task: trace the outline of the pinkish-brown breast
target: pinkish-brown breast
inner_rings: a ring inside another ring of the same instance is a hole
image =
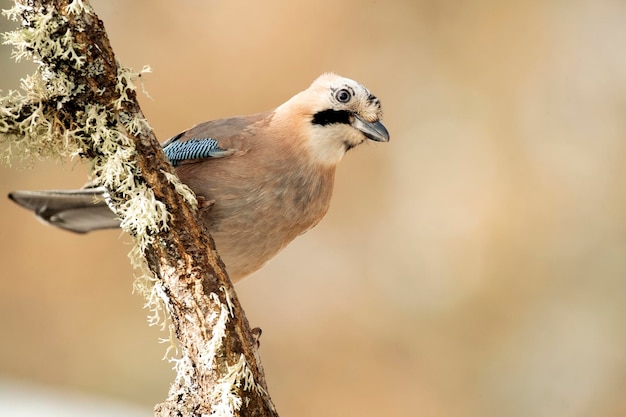
[[[183,182],[190,186],[195,193],[214,204],[202,215],[216,242],[217,249],[225,264],[232,280],[236,281],[257,270],[295,238],[317,224],[328,211],[333,188],[335,168],[316,166],[301,162],[307,160],[299,154],[302,150],[298,148],[283,147],[277,154],[274,147],[251,143],[242,150],[243,155],[184,165],[177,168],[177,173]]]

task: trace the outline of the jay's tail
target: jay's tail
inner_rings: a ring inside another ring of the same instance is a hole
[[[106,204],[105,194],[106,190],[102,188],[86,188],[78,190],[23,191],[16,191],[9,194],[9,198],[18,204],[34,212],[39,219],[51,225],[78,233],[84,233],[94,230],[114,228],[119,227],[120,222]]]

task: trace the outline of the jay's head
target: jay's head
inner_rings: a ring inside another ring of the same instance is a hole
[[[325,73],[315,80],[308,89],[301,92],[276,109],[277,113],[284,112],[291,113],[296,112],[300,123],[299,129],[305,129],[304,138],[313,158],[319,163],[326,164],[336,164],[343,156],[349,150],[368,140],[383,142],[389,141],[389,133],[380,121],[383,113],[379,99],[369,92],[367,88],[355,81],[332,73]]]

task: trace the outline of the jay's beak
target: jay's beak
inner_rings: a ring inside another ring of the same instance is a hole
[[[385,127],[380,121],[372,122],[368,122],[363,119],[356,114],[352,123],[351,123],[353,127],[362,132],[368,139],[379,142],[388,142],[390,139],[389,133]]]

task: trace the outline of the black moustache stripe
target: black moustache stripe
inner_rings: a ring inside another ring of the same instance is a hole
[[[346,110],[338,110],[328,109],[317,113],[313,116],[312,123],[319,125],[324,126],[332,124],[350,124],[350,112]]]

